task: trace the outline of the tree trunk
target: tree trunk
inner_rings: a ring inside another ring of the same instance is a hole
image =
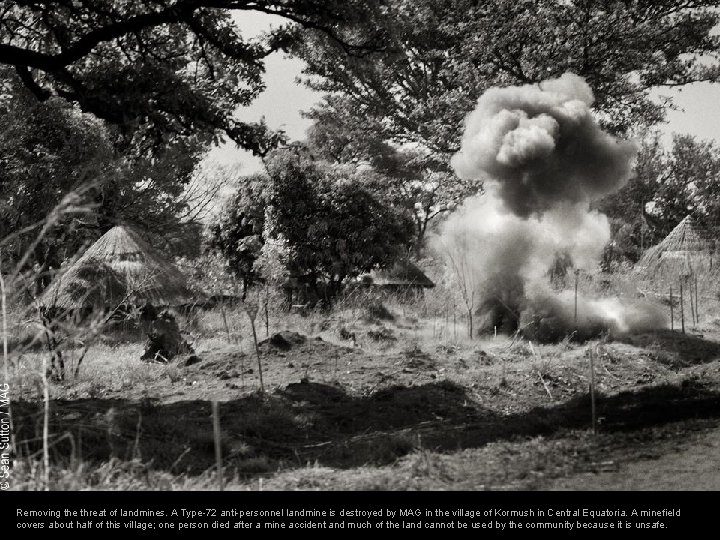
[[[473,340],[473,316],[472,309],[468,309],[468,324],[469,338]]]

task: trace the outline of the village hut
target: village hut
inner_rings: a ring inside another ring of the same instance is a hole
[[[642,281],[660,284],[675,282],[679,279],[687,279],[691,277],[703,281],[710,279],[713,274],[717,272],[717,264],[714,243],[708,234],[699,227],[689,214],[661,242],[647,250],[635,266],[636,273]]]
[[[408,293],[415,294],[422,293],[425,289],[434,287],[435,285],[420,268],[408,259],[403,259],[396,262],[391,266],[385,269],[378,269],[363,275],[358,278],[361,285],[370,288],[386,292],[397,293]]]
[[[121,304],[138,306],[151,305],[156,307],[185,305],[191,303],[196,295],[190,290],[184,276],[169,259],[147,243],[138,232],[124,224],[111,229],[96,241],[78,260],[56,278],[40,299],[41,307],[65,311],[102,309],[113,308]]]

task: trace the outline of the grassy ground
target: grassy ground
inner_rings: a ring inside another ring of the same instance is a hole
[[[710,323],[685,334],[663,331],[617,337],[600,343],[539,345],[502,336],[471,340],[464,337],[464,322],[442,311],[391,307],[389,315],[360,307],[339,308],[332,314],[287,315],[270,317],[271,333],[287,329],[286,342],[265,342],[260,348],[265,394],[259,391],[259,368],[245,315],[238,310],[204,313],[190,326],[199,363],[161,365],[141,362],[142,343],[101,342],[90,348],[77,378],[50,387],[50,478],[41,466],[43,409],[41,379],[42,353],[28,353],[21,358],[12,380],[16,434],[22,454],[12,478],[17,489],[74,489],[216,489],[210,400],[219,400],[226,484],[233,489],[616,489],[631,487],[673,489],[672,477],[691,484],[693,475],[685,462],[696,463],[707,488],[718,480],[698,465],[711,454],[720,421],[720,328]],[[592,434],[588,352],[596,346],[595,370],[599,431]],[[648,476],[649,464],[662,463],[663,475]],[[74,353],[65,352],[70,364]]]

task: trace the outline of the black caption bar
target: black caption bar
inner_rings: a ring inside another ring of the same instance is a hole
[[[451,533],[494,533],[554,531],[575,533],[586,531],[678,532],[711,526],[715,511],[707,505],[716,497],[707,493],[651,493],[448,492],[161,492],[47,492],[43,493],[6,493],[0,501],[0,516],[7,530],[23,531],[38,530],[69,530],[74,534],[122,531],[150,535],[158,531],[189,533],[201,530],[223,532],[280,530],[285,531],[333,530],[340,531],[418,531],[445,530]]]

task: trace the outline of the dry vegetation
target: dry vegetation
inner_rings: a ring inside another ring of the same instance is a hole
[[[362,296],[343,301],[332,312],[270,313],[270,335],[281,334],[259,345],[266,393],[260,392],[255,353],[247,317],[239,306],[198,312],[184,321],[200,362],[185,358],[167,365],[141,362],[142,343],[125,335],[108,335],[90,348],[78,376],[49,386],[49,472],[46,476],[42,461],[43,387],[39,376],[45,351],[25,352],[15,364],[11,379],[16,430],[21,457],[14,472],[15,489],[217,489],[210,400],[219,400],[226,489],[528,489],[592,487],[595,479],[614,474],[628,484],[622,470],[635,462],[658,458],[690,446],[714,428],[720,415],[720,328],[708,304],[703,324],[685,334],[667,331],[613,337],[582,344],[567,340],[549,346],[506,336],[467,339],[461,314],[447,311],[447,296],[440,288],[409,304]],[[598,351],[595,362],[599,434],[591,432],[588,353],[592,347]],[[265,339],[265,323],[258,318],[260,338]],[[72,365],[73,351],[64,354]]]

